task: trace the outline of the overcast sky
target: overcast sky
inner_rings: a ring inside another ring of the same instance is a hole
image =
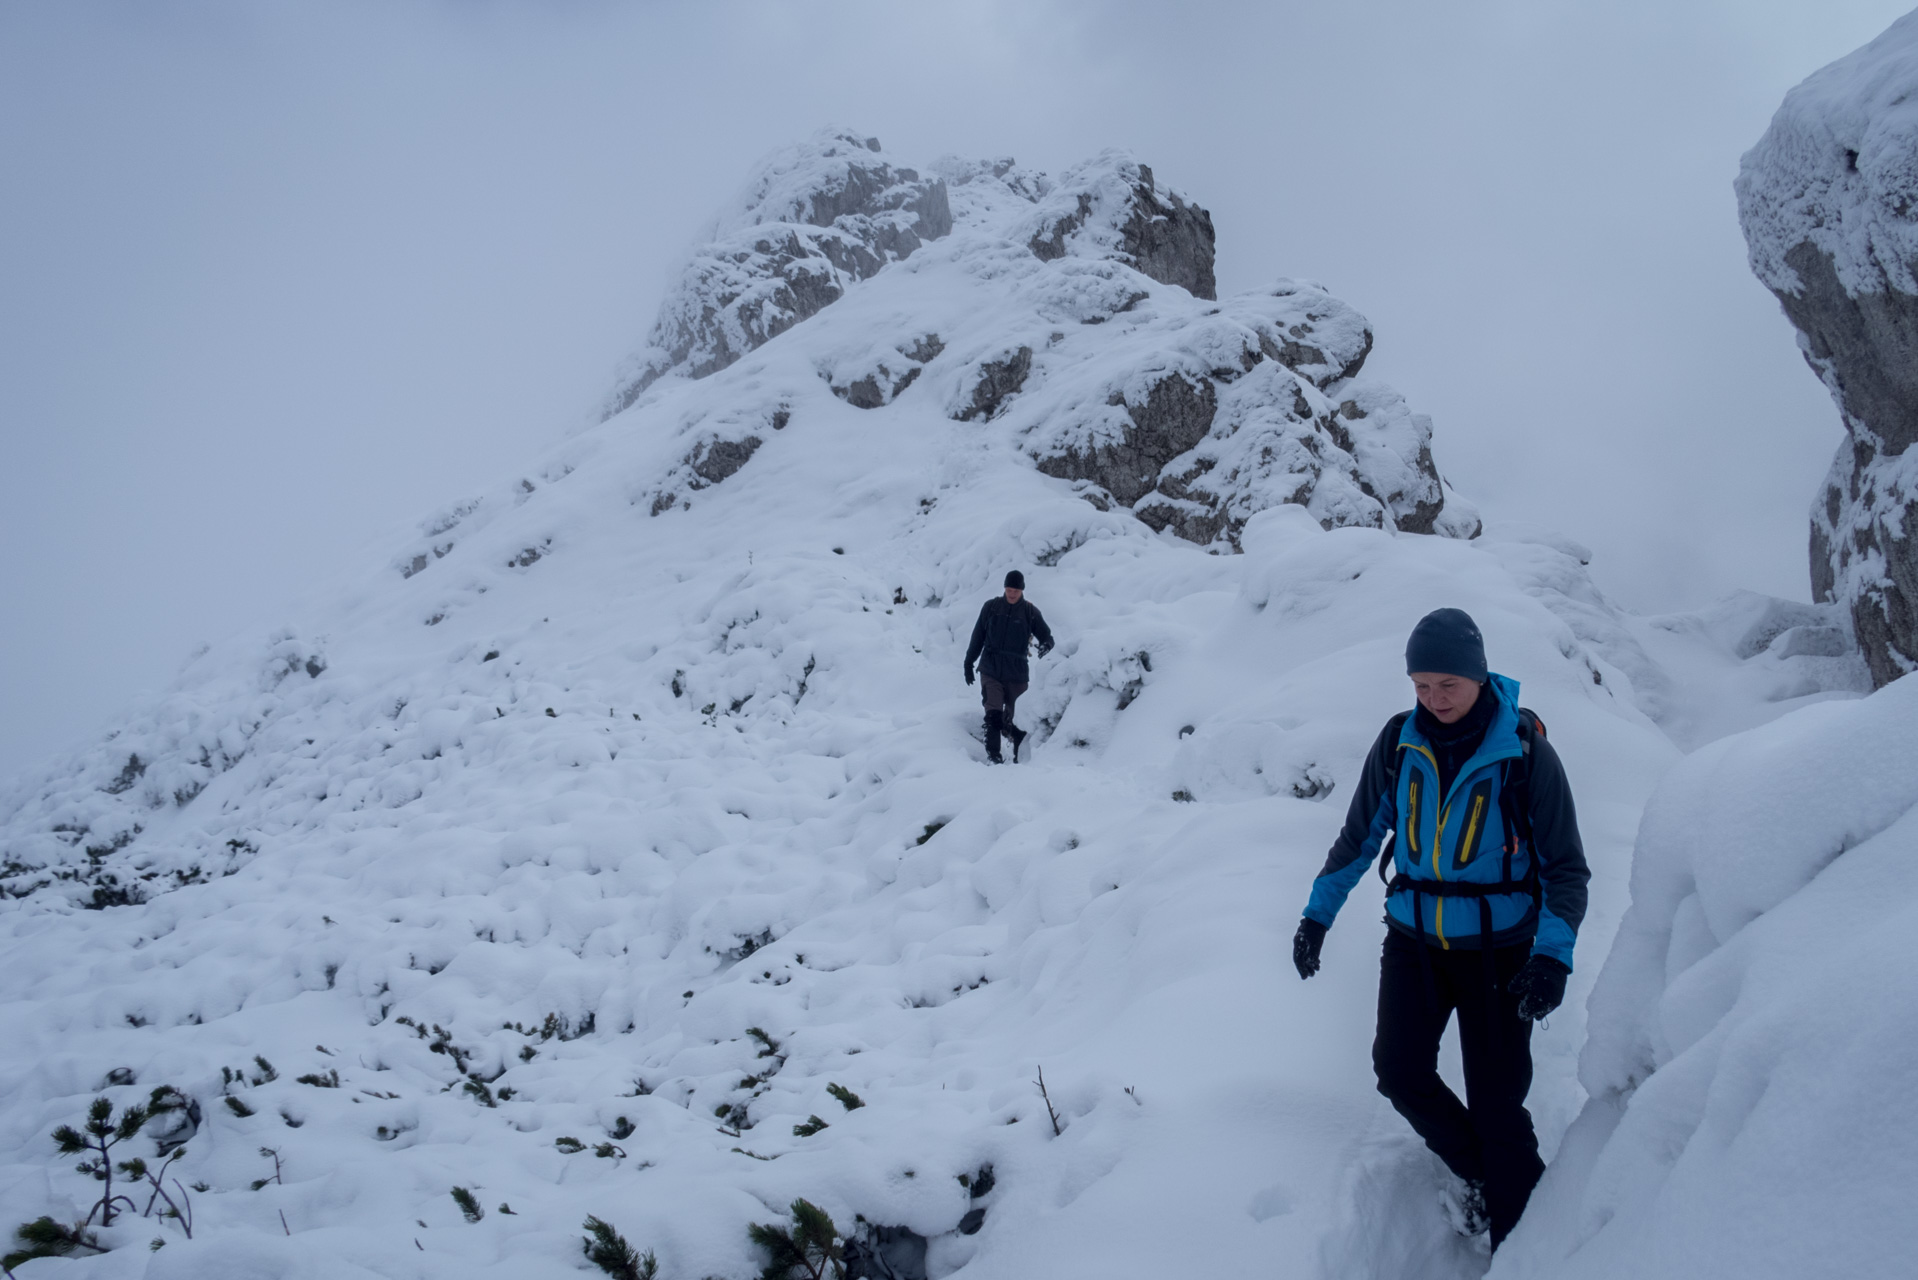
[[[590,413],[707,220],[766,150],[832,122],[879,135],[902,158],[1003,154],[1054,171],[1107,146],[1127,146],[1215,215],[1222,294],[1291,274],[1319,281],[1369,315],[1379,339],[1372,368],[1434,417],[1439,467],[1493,517],[1543,522],[1594,547],[1598,580],[1620,602],[1651,613],[1695,607],[1738,586],[1805,599],[1805,514],[1842,433],[1828,399],[1798,358],[1790,328],[1746,268],[1730,182],[1787,88],[1883,30],[1906,4],[1859,0],[1156,3],[611,4],[591,0],[169,3],[0,0],[0,775],[97,734],[130,700],[164,686],[197,643],[267,625],[378,539],[391,539],[429,509],[492,484]]]

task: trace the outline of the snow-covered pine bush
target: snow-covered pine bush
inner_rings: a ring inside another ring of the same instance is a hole
[[[590,1214],[583,1223],[588,1234],[583,1243],[583,1250],[589,1261],[617,1280],[655,1280],[658,1264],[653,1252],[638,1253],[611,1224]]]
[[[839,1230],[828,1213],[803,1198],[796,1198],[790,1206],[791,1224],[753,1224],[748,1228],[751,1241],[767,1253],[768,1260],[760,1280],[844,1280],[843,1245]]]

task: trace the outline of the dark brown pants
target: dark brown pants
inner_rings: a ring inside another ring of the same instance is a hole
[[[1001,712],[1001,723],[1010,725],[1013,720],[1016,701],[1029,687],[1028,683],[1007,684],[982,673],[980,677],[984,707],[988,713],[995,711]]]

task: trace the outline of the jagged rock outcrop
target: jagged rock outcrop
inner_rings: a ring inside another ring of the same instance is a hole
[[[886,161],[878,139],[828,129],[806,144],[786,148],[763,163],[750,182],[740,207],[722,219],[714,241],[699,251],[662,307],[646,348],[633,358],[606,406],[605,418],[621,412],[660,377],[676,369],[693,378],[705,377],[841,298],[850,283],[870,278],[890,262],[911,256],[925,241],[947,236],[953,225],[944,182]]]
[[[1397,393],[1362,376],[1374,337],[1364,317],[1316,285],[1295,281],[1217,301],[1211,215],[1126,153],[1110,150],[1051,179],[1010,160],[937,160],[924,178],[842,131],[826,133],[767,162],[726,225],[737,229],[702,252],[662,312],[638,372],[611,400],[616,412],[667,371],[698,379],[810,319],[797,360],[842,403],[861,410],[902,412],[908,404],[982,431],[976,443],[1013,448],[1102,510],[1125,507],[1154,530],[1232,550],[1250,516],[1277,503],[1302,504],[1323,524],[1475,537],[1480,520],[1445,484],[1432,457],[1430,419],[1411,413]],[[677,459],[641,501],[656,515],[685,508],[691,494],[728,479],[766,437],[762,399],[793,405],[806,394],[787,385],[750,393],[724,413],[705,410],[685,416]],[[771,351],[753,361],[755,371],[779,367]],[[803,258],[776,247],[796,242],[817,255]],[[845,296],[861,280],[860,302]]]
[[[1268,293],[1238,296],[1162,336],[1149,357],[1132,364],[1081,363],[1059,369],[1046,396],[1024,411],[1037,419],[1028,446],[1042,472],[1097,485],[1090,498],[1129,506],[1146,524],[1201,544],[1222,540],[1236,547],[1239,531],[1255,512],[1284,502],[1305,506],[1325,527],[1358,526],[1471,538],[1481,530],[1476,512],[1449,492],[1432,459],[1430,418],[1413,414],[1394,390],[1360,375],[1374,338],[1362,315],[1314,286],[1284,281]]]
[[[1091,439],[1082,450],[1076,443],[1065,443],[1062,451],[1039,458],[1040,470],[1057,478],[1091,480],[1119,502],[1130,506],[1152,489],[1167,462],[1197,445],[1211,428],[1217,409],[1217,393],[1209,378],[1193,380],[1175,371],[1149,384],[1140,403],[1130,403],[1123,394],[1115,392],[1107,402],[1110,407],[1122,409],[1131,423],[1121,427],[1118,438]]]
[[[1170,190],[1159,188],[1149,167],[1120,152],[1110,151],[1068,172],[1043,203],[1026,243],[1036,257],[1048,261],[1063,257],[1081,243],[1117,257],[1152,280],[1185,288],[1197,298],[1216,300],[1215,234],[1209,212]]]
[[[1918,452],[1918,316],[1918,52],[1918,15],[1907,15],[1872,43],[1814,74],[1787,95],[1764,137],[1743,159],[1736,190],[1753,270],[1777,297],[1799,334],[1800,351],[1833,395],[1847,432],[1811,514],[1810,569],[1815,598],[1845,604],[1876,684],[1881,686],[1918,666]]]

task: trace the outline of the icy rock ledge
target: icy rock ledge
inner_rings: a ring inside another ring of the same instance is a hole
[[[1918,15],[1907,15],[1869,44],[1814,74],[1787,95],[1764,137],[1743,159],[1736,188],[1752,266],[1799,331],[1801,350],[1838,405],[1847,433],[1811,515],[1810,556],[1815,597],[1846,604],[1875,681],[1881,686],[1918,665],[1918,550],[1906,521],[1918,498],[1911,446],[1918,436],[1918,221]]]

